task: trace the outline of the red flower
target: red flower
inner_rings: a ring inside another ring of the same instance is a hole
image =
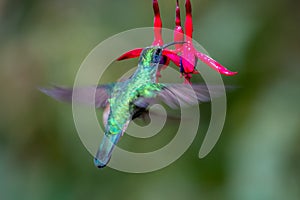
[[[174,41],[176,42],[185,41],[187,43],[181,44],[175,44],[175,50],[164,49],[163,53],[163,57],[160,63],[161,65],[158,71],[157,77],[161,77],[160,71],[170,64],[170,60],[176,64],[180,69],[181,74],[183,75],[185,79],[184,83],[191,83],[190,81],[192,74],[196,74],[200,73],[195,69],[198,59],[220,73],[225,75],[230,76],[237,74],[237,72],[232,72],[213,59],[207,55],[203,53],[196,50],[193,44],[192,39],[193,30],[192,11],[191,4],[190,0],[186,0],[185,6],[186,10],[185,27],[185,32],[186,36],[184,41],[184,34],[181,24],[180,14],[180,10],[179,5],[177,0],[176,13],[174,35]],[[154,20],[154,40],[152,44],[154,46],[162,46],[164,43],[162,37],[162,24],[158,2],[157,0],[153,0]],[[139,56],[143,48],[139,48],[128,51],[121,56],[116,60],[123,60],[125,59],[139,57]]]

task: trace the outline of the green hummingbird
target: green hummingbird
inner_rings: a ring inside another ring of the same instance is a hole
[[[210,95],[215,95],[215,90],[213,93],[209,92],[207,86],[200,84],[188,85],[190,84],[180,84],[158,83],[156,81],[156,74],[160,63],[163,58],[163,52],[165,48],[180,42],[173,42],[162,46],[152,46],[144,48],[140,55],[137,68],[133,75],[124,81],[97,86],[95,97],[95,107],[104,109],[103,116],[103,122],[105,129],[104,136],[94,159],[94,164],[99,168],[105,167],[108,163],[112,155],[113,150],[122,135],[123,135],[131,120],[140,117],[149,110],[150,106],[156,103],[162,102],[174,109],[184,105],[191,105],[210,100]],[[76,99],[73,98],[76,102],[83,103],[89,103],[84,95],[84,88],[80,88],[70,89],[62,87],[55,87],[51,89],[41,89],[42,92],[60,101],[72,101],[72,94],[77,89],[82,95]],[[179,56],[175,54],[174,56]]]

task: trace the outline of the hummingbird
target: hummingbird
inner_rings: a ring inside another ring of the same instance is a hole
[[[210,100],[212,95],[217,94],[213,87],[213,92],[209,91],[205,84],[189,84],[157,83],[156,75],[163,55],[164,49],[180,42],[173,42],[160,46],[150,46],[143,49],[139,57],[137,70],[129,78],[123,81],[101,85],[97,85],[95,97],[95,107],[104,109],[103,116],[103,124],[105,128],[104,136],[96,153],[94,159],[94,164],[99,168],[105,167],[108,163],[112,155],[115,146],[123,135],[127,128],[130,121],[140,117],[144,114],[148,112],[151,105],[162,102],[171,108],[176,109],[183,105],[189,106],[202,102],[206,102]],[[73,99],[77,102],[82,103],[88,103],[84,95],[84,88],[72,88],[74,89],[56,86],[50,89],[40,88],[41,91],[57,100],[68,102],[72,101],[72,95],[75,90],[82,90],[82,96],[77,99]]]

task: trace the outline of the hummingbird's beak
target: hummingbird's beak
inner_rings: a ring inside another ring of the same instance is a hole
[[[162,49],[164,49],[170,46],[177,44],[183,44],[187,42],[183,41],[176,41],[178,42],[174,42],[168,43],[162,46]]]
[[[94,163],[96,167],[101,168],[105,167],[108,163],[110,159],[114,148],[120,138],[122,134],[121,133],[119,134],[105,134],[103,138],[99,148],[94,159]]]

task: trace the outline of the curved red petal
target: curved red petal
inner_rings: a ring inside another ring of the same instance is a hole
[[[141,48],[136,48],[138,49],[134,49],[127,52],[122,55],[118,58],[117,59],[118,61],[127,59],[132,58],[139,57],[143,49]]]
[[[194,71],[194,67],[193,63],[188,60],[188,59],[182,56],[177,55],[176,53],[167,49],[163,50],[163,55],[165,56],[173,62],[176,66],[180,67],[182,63],[184,70],[184,72],[187,73],[193,73]]]
[[[220,73],[225,75],[230,76],[237,74],[237,72],[233,72],[229,70],[213,59],[207,55],[200,52],[196,52],[197,57],[203,62],[212,68]]]
[[[168,50],[169,49],[164,49],[162,54],[172,61],[175,65],[179,67],[180,65],[180,63],[181,57],[172,51]]]
[[[192,73],[196,70],[194,70],[195,68],[195,64],[194,66],[195,60],[194,58],[191,62],[191,60],[186,58],[182,58],[182,63],[184,70],[185,73]]]

